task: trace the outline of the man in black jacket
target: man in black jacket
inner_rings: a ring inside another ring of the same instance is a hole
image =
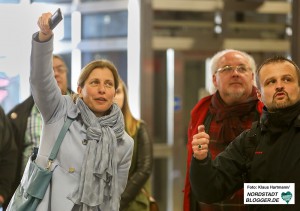
[[[8,202],[8,198],[12,192],[12,185],[14,181],[17,164],[17,149],[15,143],[12,129],[10,123],[3,110],[1,106],[0,109],[0,209],[2,205],[3,204]]]
[[[250,210],[277,211],[300,211],[300,144],[300,71],[298,66],[292,61],[283,57],[274,57],[267,60],[257,69],[256,76],[257,85],[258,89],[257,96],[265,105],[260,121],[250,130],[245,131],[239,136],[220,154],[212,162],[208,147],[210,138],[208,134],[204,132],[204,125],[198,127],[199,132],[194,136],[192,141],[193,155],[190,172],[190,179],[192,190],[198,201],[209,203],[220,201],[231,194],[238,189],[243,187],[244,182],[255,183],[295,183],[295,205],[260,205],[258,204],[249,206]]]
[[[14,182],[13,188],[16,189],[20,182],[28,159],[32,153],[34,147],[38,147],[41,133],[41,129],[42,121],[41,116],[37,108],[34,103],[33,97],[31,96],[21,103],[17,105],[8,113],[8,117],[10,118],[14,132],[17,146],[18,150],[18,162],[17,173],[16,178]],[[63,58],[57,55],[53,55],[53,66],[54,76],[63,95],[64,94],[74,94],[71,90],[67,88],[68,84],[67,77],[68,68],[63,59]]]

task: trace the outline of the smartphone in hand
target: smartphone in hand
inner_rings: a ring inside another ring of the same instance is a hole
[[[62,19],[63,19],[62,14],[60,9],[59,7],[51,17],[49,20],[50,29],[53,30]]]

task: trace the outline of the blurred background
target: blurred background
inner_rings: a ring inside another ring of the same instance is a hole
[[[32,34],[38,30],[36,22],[41,13],[48,11],[54,13],[57,8],[61,8],[64,18],[55,30],[55,52],[64,58],[70,70],[68,75],[70,86],[75,91],[80,69],[92,59],[105,58],[114,62],[128,87],[131,108],[135,117],[145,120],[154,143],[154,167],[152,177],[153,194],[160,206],[161,211],[182,211],[183,191],[186,167],[186,154],[187,130],[190,111],[199,99],[208,94],[210,83],[208,64],[210,57],[219,50],[230,48],[246,51],[253,56],[258,64],[268,57],[278,54],[292,58],[299,66],[300,62],[300,2],[295,0],[133,0],[0,0],[0,103],[7,111],[29,96],[29,59]]]

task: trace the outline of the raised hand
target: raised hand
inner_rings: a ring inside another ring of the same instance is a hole
[[[37,23],[40,29],[39,34],[39,39],[41,42],[46,41],[50,39],[53,33],[50,27],[49,21],[52,15],[49,11],[48,13],[43,13],[39,18]]]
[[[192,144],[193,154],[194,157],[199,160],[202,160],[206,158],[208,154],[208,148],[210,136],[205,132],[204,128],[205,129],[204,125],[199,125],[198,128],[198,133],[193,136]]]

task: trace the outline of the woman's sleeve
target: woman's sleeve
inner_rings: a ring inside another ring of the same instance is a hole
[[[37,33],[33,35],[31,54],[31,60],[30,80],[31,92],[33,96],[35,102],[37,106],[43,117],[43,120],[46,122],[55,115],[55,111],[60,111],[61,102],[63,99],[60,90],[54,77],[53,68],[52,62],[53,62],[52,54],[53,50],[53,36],[49,41],[43,42],[39,42],[37,39]]]
[[[152,171],[153,159],[153,144],[148,132],[146,126],[143,122],[141,122],[136,142],[137,146],[137,155],[136,160],[137,164],[135,169],[134,171],[129,177],[126,188],[122,195],[120,206],[120,210],[121,210],[127,207],[130,202],[140,193],[141,189],[150,177]]]

